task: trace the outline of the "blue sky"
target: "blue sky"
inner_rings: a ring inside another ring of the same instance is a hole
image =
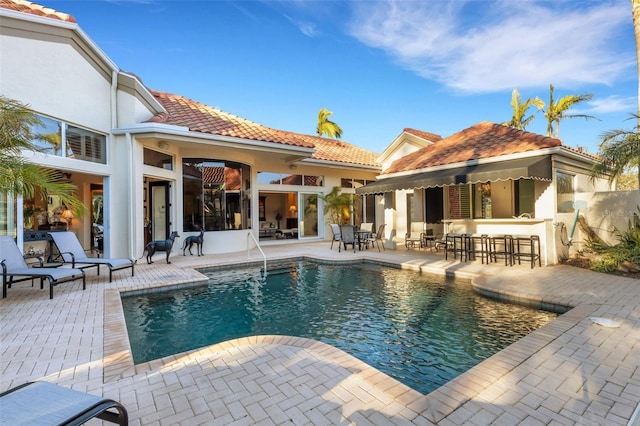
[[[342,140],[380,153],[406,126],[447,136],[482,121],[504,122],[511,119],[511,91],[517,86],[524,99],[537,96],[547,103],[550,83],[554,85],[556,99],[564,95],[594,93],[593,101],[578,105],[572,112],[597,116],[600,121],[578,118],[562,121],[559,135],[565,145],[585,148],[596,154],[600,134],[614,128],[632,129],[635,123],[627,117],[638,108],[638,82],[630,0],[600,1],[577,0],[532,1],[445,0],[425,1],[233,1],[43,1],[37,2],[74,16],[83,30],[123,70],[137,74],[147,87],[181,95],[274,128],[314,134],[319,108],[326,107],[344,131]],[[540,112],[527,130],[545,134],[546,121]]]

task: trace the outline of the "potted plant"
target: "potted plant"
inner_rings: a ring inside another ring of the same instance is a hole
[[[318,197],[324,201],[324,214],[328,216],[328,222],[340,225],[348,224],[350,220],[351,210],[353,203],[353,196],[350,194],[345,194],[341,193],[341,188],[336,186],[330,192],[325,195],[318,195]]]

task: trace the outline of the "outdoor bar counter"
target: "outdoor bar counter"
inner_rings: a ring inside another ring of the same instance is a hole
[[[442,221],[444,225],[444,234],[449,233],[479,235],[502,235],[523,236],[537,235],[540,239],[541,253],[542,261],[543,265],[556,264],[558,259],[556,243],[554,243],[556,230],[551,219],[507,218],[497,218],[495,219],[446,219]]]

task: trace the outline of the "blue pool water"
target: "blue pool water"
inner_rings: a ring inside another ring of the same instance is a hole
[[[475,294],[468,282],[367,264],[340,266],[300,262],[262,279],[258,270],[211,272],[209,285],[178,290],[123,297],[123,305],[134,361],[139,363],[244,336],[269,334],[308,337],[338,347],[422,393],[428,393],[534,330],[555,318],[556,314],[498,302]]]

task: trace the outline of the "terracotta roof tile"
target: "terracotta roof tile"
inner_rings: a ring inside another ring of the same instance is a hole
[[[331,161],[370,166],[379,166],[377,160],[378,154],[368,150],[337,140],[317,137],[313,137],[316,150],[312,157],[320,160]]]
[[[505,126],[488,122],[481,122],[462,131],[440,140],[435,143],[399,159],[392,163],[383,173],[393,173],[474,160],[483,159],[559,146],[562,142],[558,139],[518,130]]]
[[[429,132],[419,130],[411,128],[404,128],[403,132],[409,133],[424,139],[434,142],[442,139],[442,136]]]
[[[182,96],[151,90],[151,92],[167,111],[153,117],[148,121],[188,127],[190,131],[251,140],[269,142],[286,145],[307,148],[315,148],[312,158],[320,160],[371,166],[377,166],[376,159],[378,155],[372,152],[341,141],[270,128],[226,112],[217,108],[205,105]]]
[[[0,7],[24,13],[50,18],[73,23],[77,23],[74,17],[68,14],[63,13],[47,7],[41,6],[32,2],[24,0],[0,0]]]

